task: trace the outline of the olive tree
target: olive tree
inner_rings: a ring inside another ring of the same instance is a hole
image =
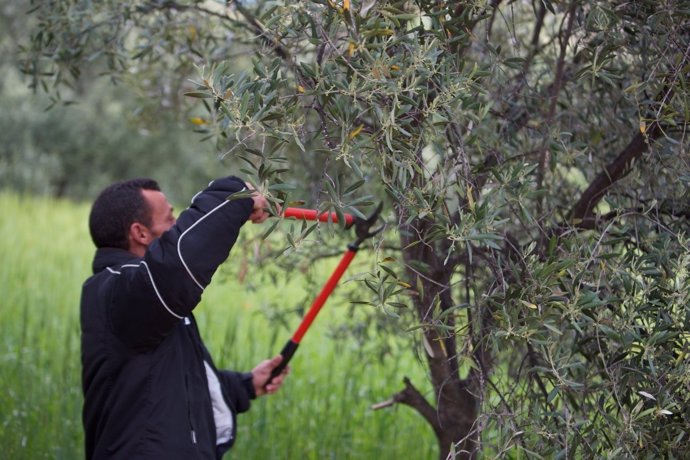
[[[371,196],[386,197],[388,229],[373,246],[376,258],[355,300],[380,318],[393,314],[407,322],[407,335],[427,366],[431,392],[420,390],[422,383],[403,378],[400,390],[376,408],[405,404],[418,412],[431,426],[439,442],[439,458],[514,457],[679,457],[690,447],[686,428],[690,423],[690,304],[688,238],[690,162],[686,132],[689,120],[690,12],[683,1],[534,0],[530,1],[320,0],[233,2],[192,1],[90,2],[75,0],[36,3],[38,27],[24,57],[24,69],[37,87],[77,87],[80,73],[95,68],[129,84],[155,102],[166,99],[174,106],[196,104],[195,128],[214,141],[220,154],[237,158],[255,183],[277,203],[290,202],[296,189],[309,192],[320,209],[361,214]],[[314,236],[308,228],[289,237],[296,247]]]

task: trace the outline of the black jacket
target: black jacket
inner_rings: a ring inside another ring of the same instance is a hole
[[[86,459],[210,459],[219,458],[235,442],[235,414],[246,411],[255,396],[250,374],[217,370],[204,346],[191,313],[217,268],[227,257],[252,209],[251,197],[228,201],[229,196],[244,189],[245,185],[239,178],[230,177],[212,182],[209,187],[195,196],[190,207],[182,213],[174,226],[151,244],[143,259],[121,249],[98,249],[93,262],[93,275],[84,283],[81,301],[83,412]],[[207,364],[218,379],[223,400],[233,414],[222,419],[224,423],[232,423],[230,439],[218,445],[207,370]]]

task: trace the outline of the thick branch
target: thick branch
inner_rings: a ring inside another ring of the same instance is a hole
[[[674,94],[674,85],[690,57],[690,46],[688,46],[670,78],[667,78],[666,83],[657,98],[658,112],[649,114],[649,118],[655,119],[644,132],[638,132],[630,142],[610,164],[606,166],[604,170],[597,175],[582,195],[569,214],[569,223],[582,228],[592,228],[594,224],[594,215],[593,211],[599,202],[606,194],[611,186],[630,172],[633,162],[641,157],[648,149],[651,142],[659,137],[663,132],[662,127],[658,121],[659,113],[666,103],[672,99]]]
[[[572,209],[569,216],[569,221],[581,228],[590,228],[594,225],[593,211],[612,185],[624,177],[630,172],[632,163],[642,155],[649,147],[649,143],[660,135],[661,131],[659,124],[655,120],[645,133],[637,133],[627,146],[623,149],[615,159],[604,168],[593,180]]]
[[[546,120],[546,126],[552,126],[557,106],[558,96],[563,85],[564,70],[566,53],[573,27],[576,11],[577,2],[574,1],[569,8],[566,29],[564,33],[560,36],[560,51],[557,63],[556,70],[555,79],[549,95],[550,102],[549,109]],[[537,179],[537,188],[541,189],[545,175],[550,163],[550,151],[548,145],[543,145],[539,163]],[[548,136],[545,136],[544,144],[548,143]]]
[[[539,44],[541,32],[543,28],[545,16],[546,16],[546,6],[543,1],[539,1],[539,9],[538,9],[529,52],[528,56],[525,61],[525,64],[523,68],[523,73],[526,74],[531,64],[531,63],[539,48]]]
[[[499,111],[493,110],[489,111],[500,118],[504,118],[507,122],[501,129],[500,134],[502,138],[508,139],[527,125],[530,119],[530,114],[528,110],[518,104],[523,90],[528,87],[527,82],[527,76],[533,63],[535,58],[542,48],[550,43],[549,39],[546,44],[540,44],[541,32],[543,28],[547,11],[545,4],[540,0],[535,0],[539,4],[538,11],[536,5],[534,5],[536,17],[532,38],[528,52],[523,64],[521,72],[513,79],[514,82],[513,89],[509,91],[508,108],[504,114]]]
[[[422,416],[432,427],[437,436],[441,433],[441,428],[436,411],[434,408],[414,386],[411,382],[408,377],[404,377],[403,381],[405,385],[404,389],[396,394],[389,400],[385,402],[373,405],[371,408],[375,410],[391,406],[395,404],[403,404],[411,407],[421,414]]]

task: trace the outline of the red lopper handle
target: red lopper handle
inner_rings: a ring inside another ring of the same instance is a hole
[[[291,359],[298,347],[303,337],[311,325],[328,298],[337,285],[339,281],[356,254],[357,248],[349,245],[347,250],[343,256],[340,262],[312,304],[310,308],[292,337],[286,344],[280,354],[283,356],[283,360],[272,372],[268,382],[281,373]]]
[[[284,209],[284,216],[287,218],[292,218],[310,220],[318,220],[322,222],[329,222],[337,223],[339,222],[338,215],[334,212],[324,212],[320,213],[316,210],[290,207]],[[354,216],[350,214],[344,214],[346,226],[348,227],[352,225],[354,221]]]

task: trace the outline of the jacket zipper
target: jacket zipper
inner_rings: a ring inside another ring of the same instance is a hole
[[[192,444],[197,444],[196,434],[195,432],[194,425],[192,420],[191,405],[189,399],[189,395],[190,395],[189,391],[188,376],[189,375],[185,374],[185,387],[187,398],[188,420],[190,428],[190,432]]]

